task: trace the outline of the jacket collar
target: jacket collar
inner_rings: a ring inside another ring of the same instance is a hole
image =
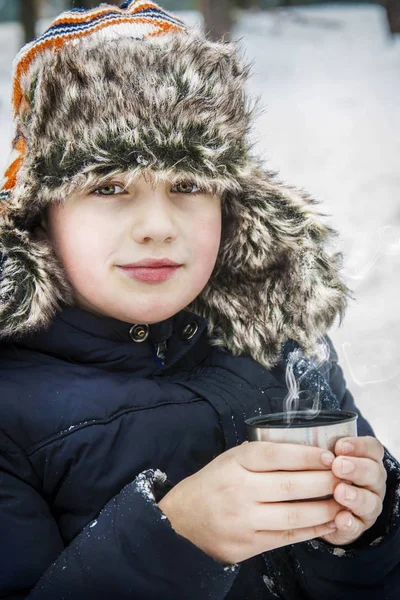
[[[207,320],[186,310],[181,311],[172,317],[154,324],[131,324],[112,318],[99,316],[82,309],[74,307],[66,307],[56,317],[49,328],[21,338],[16,344],[21,347],[78,364],[84,364],[115,371],[129,371],[132,375],[148,376],[156,372],[168,369],[186,354],[201,339],[206,340]],[[157,356],[157,344],[166,343],[166,357],[164,363]],[[140,336],[136,335],[138,331],[145,331],[146,339],[142,341]]]

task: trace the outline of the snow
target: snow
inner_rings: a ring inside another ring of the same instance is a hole
[[[234,565],[229,565],[224,567],[223,569],[225,572],[229,572],[228,571],[233,573],[234,572],[238,569],[238,564],[232,564]]]
[[[263,580],[268,589],[269,593],[275,597],[280,598],[280,596],[276,591],[276,586],[274,581],[272,578],[265,575],[263,576]]]
[[[256,150],[262,153],[268,166],[279,171],[282,180],[305,189],[322,202],[321,210],[329,215],[329,222],[341,232],[335,246],[344,252],[346,278],[356,297],[350,304],[343,324],[330,332],[349,386],[364,417],[369,419],[378,437],[396,457],[400,458],[400,350],[400,321],[398,317],[400,268],[400,173],[398,166],[400,151],[400,40],[389,37],[384,8],[379,6],[358,4],[307,7],[243,15],[233,37],[240,40],[247,57],[254,62],[250,92],[260,96],[264,113],[257,119]],[[2,59],[0,66],[0,170],[4,170],[8,162],[11,137],[10,80],[11,63],[18,49],[19,27],[14,23],[0,24],[0,47]],[[178,15],[189,24],[199,23],[199,16],[195,11]],[[42,21],[40,31],[49,23]]]

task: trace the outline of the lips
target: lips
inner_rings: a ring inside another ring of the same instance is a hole
[[[153,259],[149,258],[138,262],[127,265],[121,265],[120,268],[127,275],[131,278],[148,283],[156,283],[164,281],[170,278],[183,266],[169,259]]]
[[[181,264],[173,261],[167,258],[155,259],[157,258],[147,258],[140,261],[134,263],[123,265],[119,265],[123,268],[149,268],[175,267],[181,266]]]

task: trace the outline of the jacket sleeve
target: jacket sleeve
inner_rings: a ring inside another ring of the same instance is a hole
[[[341,547],[335,547],[318,539],[292,546],[291,551],[303,589],[310,600],[335,600],[339,598],[345,600],[395,600],[400,596],[400,465],[385,448],[384,464],[387,471],[387,489],[382,512],[375,524],[360,537],[354,544]],[[340,402],[342,409],[358,412],[358,436],[374,435],[372,428],[355,406],[351,393],[347,390],[342,370],[338,363],[338,356],[332,345],[332,341],[328,340],[331,350],[331,359],[329,375],[330,386]]]
[[[56,523],[45,500],[41,495],[29,460],[0,429],[0,598],[38,600],[105,599],[125,600],[136,598],[153,600],[202,599],[210,597],[216,600],[225,598],[239,570],[239,565],[224,567],[173,530],[167,518],[158,507],[157,503],[170,487],[165,475],[159,471],[148,470],[140,474],[106,505],[95,520],[87,525],[79,535],[65,548]]]

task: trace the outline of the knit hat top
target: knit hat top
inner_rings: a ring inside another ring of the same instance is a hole
[[[283,342],[296,340],[307,354],[314,352],[321,337],[344,310],[348,291],[340,276],[340,255],[327,253],[334,232],[323,223],[310,196],[291,187],[282,185],[252,152],[253,143],[249,136],[254,120],[253,103],[245,89],[250,70],[234,43],[218,43],[209,41],[152,2],[133,0],[116,7],[105,4],[90,10],[64,11],[43,35],[23,48],[15,60],[13,94],[15,132],[12,158],[0,196],[0,337],[14,339],[49,325],[60,307],[73,303],[73,294],[63,267],[49,243],[34,234],[46,205],[63,202],[76,190],[90,190],[125,172],[134,178],[142,173],[173,182],[185,180],[221,197],[223,233],[215,266],[207,285],[186,309],[207,319],[210,344],[224,347],[233,354],[248,354],[268,368],[280,359]]]

